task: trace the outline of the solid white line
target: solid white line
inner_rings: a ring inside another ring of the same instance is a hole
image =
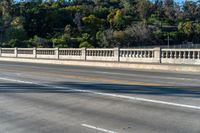
[[[200,110],[200,106],[196,106],[192,105],[183,104],[168,102],[159,100],[155,100],[143,98],[129,96],[121,95],[114,94],[104,93],[97,93],[99,92],[95,93],[94,92],[92,93],[97,94],[107,96],[115,97],[124,99],[128,99],[138,101],[153,103],[168,105],[180,107],[195,109]]]
[[[17,80],[8,78],[0,78],[0,80],[4,80],[9,81],[16,82],[29,84],[33,84],[42,86],[55,88],[60,89],[68,89],[67,91],[81,92],[94,94],[99,95],[112,97],[116,98],[127,99],[136,101],[152,103],[167,105],[179,107],[188,108],[193,109],[200,110],[200,106],[189,105],[185,104],[181,104],[177,103],[169,102],[158,100],[149,99],[137,97],[128,96],[124,95],[120,95],[111,93],[107,93],[95,91],[86,90],[82,89],[75,89],[68,87],[57,86],[51,85],[42,84],[33,82],[25,81],[21,80]]]
[[[13,79],[0,77],[0,80],[6,80],[7,81],[16,82],[28,84],[40,85],[40,84],[28,81],[25,81]]]
[[[118,133],[116,132],[102,128],[93,126],[92,125],[84,124],[80,124],[84,127],[85,127],[93,129],[104,132],[109,133]]]

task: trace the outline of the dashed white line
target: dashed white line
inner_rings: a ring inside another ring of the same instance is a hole
[[[96,130],[101,131],[107,133],[118,133],[116,132],[102,128],[90,125],[86,124],[82,124],[83,127],[85,127]]]
[[[182,104],[170,102],[158,100],[149,99],[137,97],[128,96],[124,95],[120,95],[111,93],[107,93],[95,91],[86,90],[82,89],[74,89],[69,87],[57,86],[44,84],[33,82],[26,81],[13,79],[7,78],[1,78],[0,76],[0,80],[4,80],[9,81],[22,83],[38,85],[42,86],[55,88],[60,89],[64,89],[62,90],[67,91],[81,92],[94,94],[99,95],[112,97],[116,98],[127,99],[136,101],[152,103],[167,105],[179,107],[187,108],[191,109],[200,110],[200,106],[196,106],[192,105]],[[63,90],[65,89],[67,89],[67,90]]]

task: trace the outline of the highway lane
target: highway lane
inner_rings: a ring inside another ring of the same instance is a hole
[[[196,133],[200,133],[200,75],[193,73],[172,73],[151,71],[133,70],[123,70],[103,68],[84,67],[41,64],[16,63],[6,62],[0,62],[0,132],[5,133],[58,133],[104,133],[102,132],[134,133]]]

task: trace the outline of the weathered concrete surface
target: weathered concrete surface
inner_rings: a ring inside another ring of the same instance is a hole
[[[114,62],[103,62],[91,61],[87,61],[63,60],[45,59],[40,59],[22,58],[18,58],[4,57],[0,57],[0,61],[19,62],[33,63],[48,64],[67,65],[84,66],[103,67],[115,68],[128,69],[136,69],[155,70],[171,71],[184,72],[200,72],[200,66],[196,65],[180,65],[164,64],[146,63],[132,63]]]
[[[3,133],[104,133],[101,131],[83,126],[83,124],[87,124],[96,127],[110,131],[121,133],[199,133],[200,129],[200,110],[192,107],[200,107],[200,78],[200,74],[187,74],[179,73],[143,71],[88,67],[44,64],[24,63],[0,62],[0,132]],[[140,98],[179,104],[177,105],[170,105],[160,102],[154,103],[150,101],[143,101],[138,99]],[[125,96],[123,98],[116,97],[117,95]],[[192,105],[190,107],[179,105]],[[138,100],[133,98],[137,96]]]

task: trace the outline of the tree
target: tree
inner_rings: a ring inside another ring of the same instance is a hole
[[[93,15],[91,15],[87,17],[83,17],[82,20],[85,25],[86,29],[86,31],[91,32],[92,35],[96,35],[95,34],[100,28],[104,27],[105,21],[102,19],[100,19]]]
[[[81,15],[78,11],[75,15],[75,16],[74,20],[73,20],[76,25],[77,25],[77,30],[78,28],[79,32],[82,30],[81,21]]]
[[[1,13],[3,25],[3,30],[4,30],[8,27],[9,27],[10,24],[12,20],[11,11],[12,13],[12,5],[13,1],[11,0],[2,0],[0,3]]]
[[[184,17],[189,19],[190,20],[194,21],[197,13],[197,4],[195,2],[189,1],[185,1],[184,5],[183,6],[184,13]]]
[[[137,7],[136,5],[137,9],[137,13],[138,12],[140,17],[142,20],[146,20],[149,15],[150,9],[150,2],[147,0],[138,0],[137,3]]]
[[[179,31],[189,36],[190,35],[192,34],[193,30],[192,31],[193,27],[192,29],[192,24],[189,20],[188,22],[182,23],[181,22],[178,26]]]
[[[121,29],[124,25],[124,15],[122,11],[123,10],[117,9],[116,10],[112,10],[108,16],[107,19],[109,21],[111,29],[112,28]]]
[[[93,47],[92,44],[91,44],[87,41],[85,41],[79,44],[81,45],[78,47],[83,48],[89,48]]]
[[[17,46],[28,47],[36,46],[41,47],[50,47],[54,46],[59,47],[79,47],[80,45],[89,46],[88,43],[94,47],[114,47],[118,46],[122,47],[126,47],[155,44],[160,45],[165,44],[166,35],[169,33],[175,41],[172,43],[178,44],[186,40],[197,42],[200,42],[200,28],[199,24],[200,20],[200,2],[186,1],[181,6],[176,3],[175,0],[102,0],[73,0],[69,1],[61,0],[33,0],[13,2],[12,0],[0,0],[0,31],[2,46],[11,47]],[[169,30],[166,32],[166,28]]]
[[[171,21],[173,21],[176,17],[176,12],[174,6],[175,8],[175,5],[174,0],[165,0],[164,3],[164,11],[167,18]]]

